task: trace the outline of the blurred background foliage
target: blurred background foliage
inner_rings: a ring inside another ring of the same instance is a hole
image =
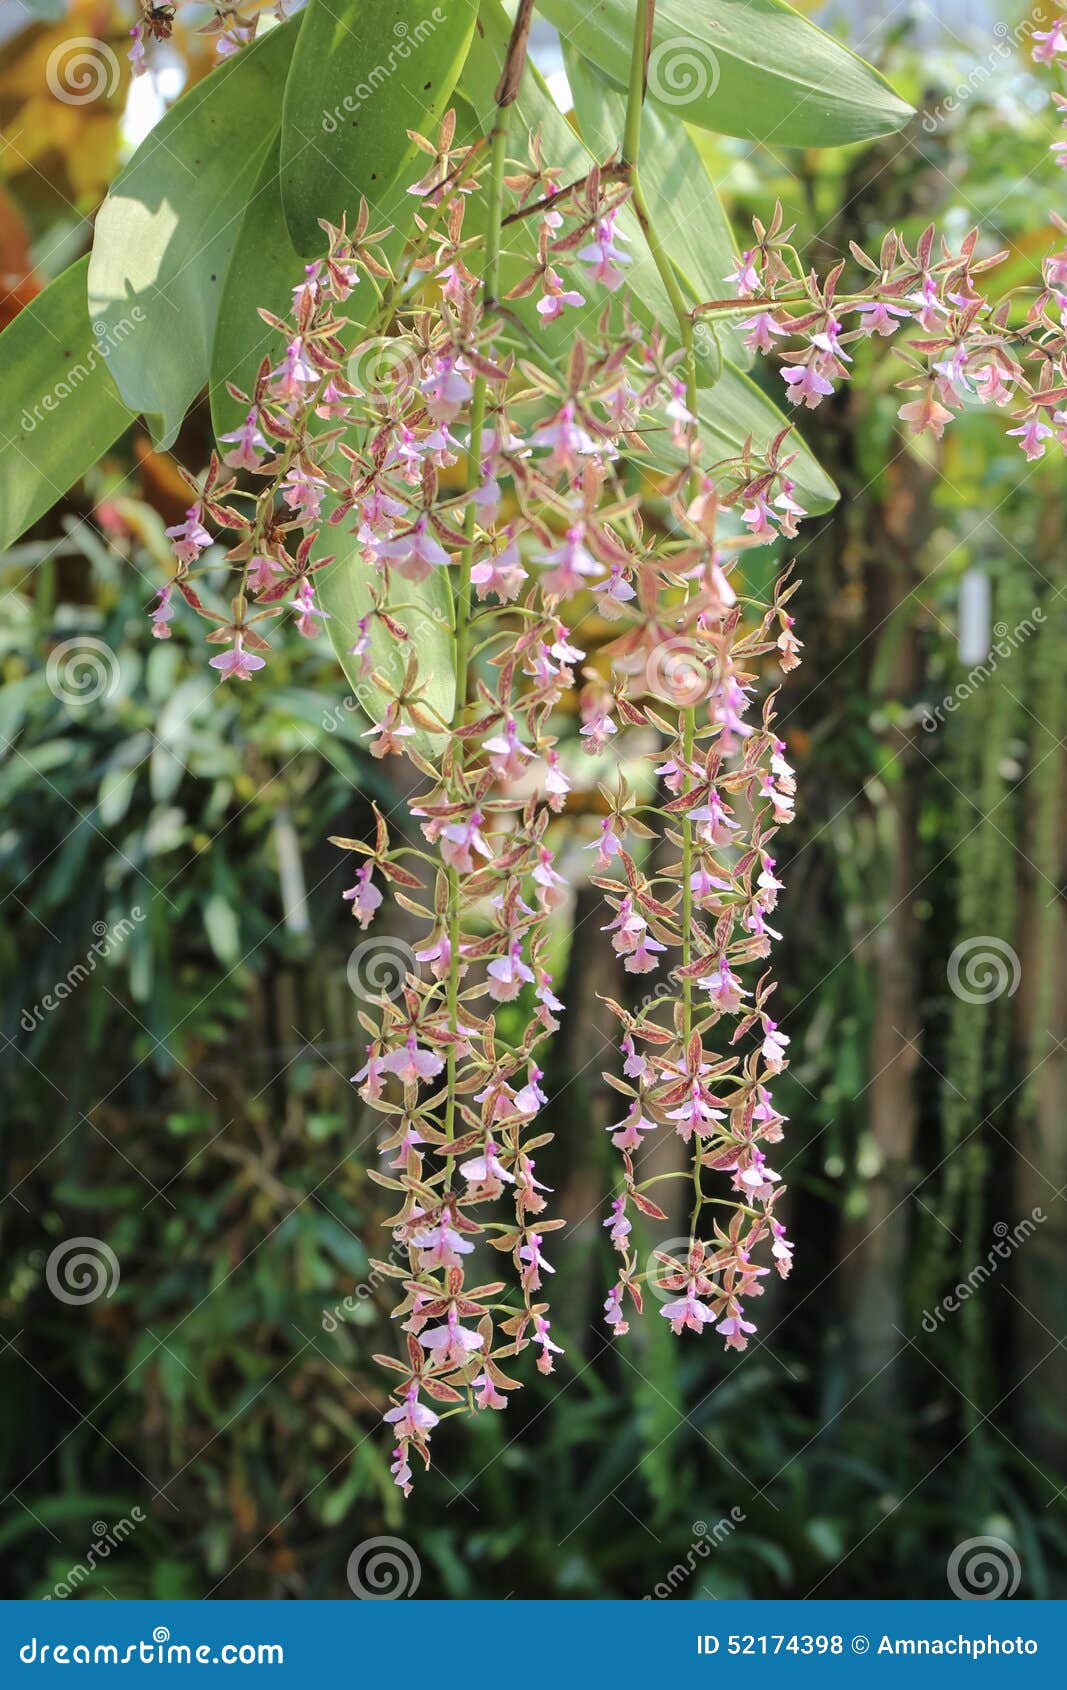
[[[162,529],[185,503],[175,469],[136,432],[0,564],[0,889],[4,1063],[1,1335],[4,1595],[41,1596],[59,1588],[107,1526],[141,1511],[134,1533],[75,1588],[78,1597],[341,1596],[353,1545],[387,1531],[417,1546],[426,1596],[942,1596],[952,1546],[989,1532],[1020,1554],[1023,1596],[1065,1594],[1064,1283],[1067,715],[1062,468],[1025,464],[994,417],[969,415],[926,457],[898,437],[887,361],[865,343],[861,373],[805,430],[844,497],[798,544],[805,663],[783,697],[783,723],[803,795],[787,850],[780,993],[795,1060],[782,1088],[798,1274],[763,1300],[760,1343],[740,1358],[671,1338],[655,1316],[610,1350],[597,1317],[608,1275],[602,1226],[610,1097],[595,1076],[605,1032],[597,993],[628,989],[583,887],[557,942],[567,1019],[552,1056],[553,1185],[568,1226],[554,1255],[571,1292],[556,1317],[569,1353],[556,1380],[529,1382],[508,1416],[435,1438],[436,1466],[405,1509],[388,1478],[384,1383],[368,1358],[391,1341],[365,1243],[380,1251],[372,1126],[346,1078],[361,1061],[347,963],[357,936],[339,898],[345,874],[325,836],[365,830],[371,799],[398,804],[397,771],[369,759],[329,651],[293,638],[264,683],[216,687],[185,627],[153,646],[143,610],[167,568]],[[852,239],[875,248],[890,223],[913,237],[933,217],[954,240],[979,222],[985,250],[1010,249],[999,282],[1012,286],[1053,242],[1046,207],[1058,200],[1045,88],[1004,30],[932,12],[838,6],[842,28],[919,109],[909,133],[863,151],[782,156],[700,136],[740,229],[779,194],[811,260],[824,269]],[[0,101],[0,255],[8,315],[86,244],[86,219],[149,111],[144,89],[76,113],[41,94],[40,64],[57,30],[124,38],[126,7],[82,1],[6,14]],[[55,1243],[82,1234],[106,1240],[122,1267],[114,1295],[76,1308],[53,1298],[43,1268]],[[954,947],[984,933],[1020,957],[1019,991],[976,1005],[952,995],[946,975]],[[56,697],[45,676],[48,653],[73,636],[99,639],[117,658],[111,691],[86,705]],[[988,582],[991,624],[1025,631],[974,680],[958,646],[961,600]],[[952,1315],[929,1316],[1002,1234],[1038,1209],[1044,1217],[1026,1243]],[[123,940],[53,1013],[27,1017],[103,931],[127,923]],[[209,45],[179,37],[167,95],[206,67]],[[209,427],[202,408],[187,420],[174,456],[202,465]],[[572,858],[595,830],[593,789],[575,798]],[[931,711],[962,682],[966,697],[931,726]]]

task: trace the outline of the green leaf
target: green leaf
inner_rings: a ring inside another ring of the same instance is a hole
[[[262,160],[275,132],[284,79],[300,23],[300,17],[267,32],[251,46],[225,61],[183,97],[149,134],[113,186],[98,215],[89,271],[90,312],[102,325],[115,383],[130,410],[144,413],[158,446],[170,446],[186,411],[207,380],[223,282],[246,205],[259,178]]]
[[[87,257],[66,269],[0,333],[0,364],[4,401],[0,438],[0,547],[7,547],[46,512],[95,463],[133,421],[133,415],[122,402],[109,373],[105,346],[95,340],[87,308]]]
[[[100,783],[97,804],[97,811],[100,825],[105,831],[113,828],[126,816],[137,785],[138,773],[137,768],[112,768],[105,771]]]
[[[648,78],[648,97],[675,120],[777,146],[834,146],[868,139],[901,129],[912,110],[871,66],[780,0],[658,0]],[[633,0],[596,0],[595,4],[575,6],[572,0],[541,0],[541,11],[556,24],[562,36],[622,89],[627,86],[633,25]]]
[[[286,86],[282,122],[282,199],[292,242],[299,252],[310,257],[323,249],[319,217],[337,223],[345,210],[352,212],[363,194],[380,221],[393,223],[406,183],[398,188],[399,179],[418,155],[408,129],[431,135],[445,113],[478,18],[475,0],[308,0],[300,41]]]
[[[373,667],[396,688],[401,684],[409,653],[414,650],[418,659],[422,693],[428,704],[446,723],[451,720],[455,699],[455,664],[452,593],[446,570],[436,569],[421,583],[397,580],[392,594],[396,603],[405,607],[395,612],[396,618],[411,634],[408,642],[397,641],[376,619],[370,624]],[[389,701],[389,696],[368,678],[362,678],[350,650],[359,636],[359,622],[371,609],[372,592],[381,579],[373,565],[364,561],[353,538],[345,533],[339,542],[337,529],[323,529],[314,549],[316,554],[337,553],[336,561],[315,574],[316,591],[322,608],[330,614],[326,625],[336,654],[357,702],[372,723],[380,719]],[[425,754],[435,751],[441,736],[418,728],[415,737],[405,742]]]
[[[240,931],[236,913],[225,894],[217,890],[211,893],[205,901],[203,911],[204,928],[212,949],[220,962],[227,967],[234,967],[241,957]]]
[[[291,311],[291,292],[304,275],[305,261],[292,246],[284,215],[279,171],[280,137],[276,136],[262,164],[260,177],[246,210],[226,274],[212,352],[210,408],[216,437],[233,430],[244,415],[244,408],[227,391],[228,380],[250,394],[263,356],[280,359],[282,349],[278,336],[258,315],[261,306],[285,320]],[[378,301],[371,282],[364,277],[345,300],[335,305],[337,316],[359,326],[377,311]],[[398,228],[375,249],[387,261],[395,256],[410,230],[418,201],[405,195],[406,203],[398,209]]]
[[[725,279],[734,267],[737,247],[725,213],[700,154],[680,120],[669,118],[651,104],[642,113],[640,180],[656,233],[694,303],[723,295]],[[605,159],[618,149],[625,122],[626,98],[599,70],[570,48],[565,48],[565,63],[584,142],[595,156]],[[725,325],[717,329],[723,352],[745,366],[752,361],[738,334]]]
[[[260,175],[243,216],[225,278],[212,347],[210,405],[216,438],[236,427],[246,410],[227,391],[228,380],[250,394],[263,356],[282,352],[278,337],[258,315],[260,306],[285,319],[291,307],[291,292],[300,280],[305,264],[290,242],[282,210],[279,175],[280,135],[276,133],[261,165]]]

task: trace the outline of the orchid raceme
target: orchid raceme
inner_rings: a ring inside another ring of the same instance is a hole
[[[740,325],[748,348],[778,355],[790,404],[814,410],[851,374],[849,346],[866,337],[893,337],[909,331],[895,350],[906,369],[898,385],[908,394],[897,414],[910,433],[940,439],[958,411],[972,405],[993,405],[1015,424],[1006,430],[1030,462],[1043,457],[1050,441],[1067,448],[1067,250],[1054,251],[1041,262],[1040,284],[1017,288],[995,301],[982,293],[981,278],[1004,262],[1006,251],[979,253],[979,231],[973,228],[955,251],[928,226],[911,253],[900,234],[888,232],[875,259],[850,242],[851,255],[867,284],[854,293],[840,291],[847,262],[843,259],[822,279],[804,266],[778,205],[769,225],[754,219],[755,245],[744,251],[725,282],[733,284],[736,298],[703,302],[695,312],[708,320],[738,314],[737,300],[745,300],[747,313]],[[1032,59],[1067,70],[1067,18],[1060,18],[1047,31],[1033,31]],[[744,516],[753,533],[769,535],[774,520],[787,535],[798,512],[778,503],[789,515],[784,522],[761,497]],[[1067,123],[1067,96],[1054,91],[1052,101]],[[1067,140],[1052,144],[1057,163],[1067,163]],[[1053,211],[1049,218],[1060,234],[1067,235],[1067,223]]]
[[[241,0],[217,0],[206,23],[198,23],[197,33],[214,40],[216,54],[221,59],[228,58],[255,39],[261,13],[257,11],[242,11]],[[177,11],[176,3],[157,4],[155,0],[135,0],[135,8],[139,15],[129,32],[131,43],[127,55],[133,76],[137,77],[150,73],[153,64],[146,43],[170,40]],[[293,7],[289,0],[276,0],[270,11],[278,21],[284,21]]]
[[[630,778],[606,784],[590,860],[613,950],[654,989],[639,1008],[615,1002],[620,1058],[607,1077],[621,1098],[610,1133],[619,1175],[604,1224],[618,1258],[604,1319],[620,1337],[651,1286],[673,1333],[716,1331],[728,1349],[746,1348],[763,1279],[792,1265],[774,1156],[786,1122],[773,1097],[790,1041],[772,1016],[778,832],[793,819],[796,781],[774,715],[777,685],[800,661],[788,567],[762,602],[748,590],[746,553],[797,531],[803,516],[789,431],[724,459],[700,440],[693,324],[733,316],[752,347],[780,358],[789,402],[814,409],[847,377],[858,338],[886,339],[903,362],[901,421],[936,437],[963,403],[1003,407],[1028,457],[1067,440],[1067,251],[1050,258],[1029,312],[984,299],[979,282],[995,262],[970,234],[954,253],[928,229],[913,252],[891,233],[875,260],[853,247],[858,289],[843,292],[844,260],[822,280],[802,264],[779,209],[737,260],[729,299],[688,301],[658,245],[640,188],[638,149],[648,5],[637,6],[634,77],[620,156],[564,185],[536,136],[515,131],[507,75],[489,141],[461,141],[453,113],[435,137],[414,137],[425,156],[415,234],[395,261],[361,203],[350,226],[322,224],[328,248],[295,289],[288,318],[261,313],[277,340],[241,410],[171,535],[176,573],[151,612],[155,636],[170,638],[176,594],[214,625],[212,666],[226,679],[246,682],[264,667],[281,617],[313,639],[326,619],[315,578],[351,536],[375,587],[351,655],[378,705],[365,737],[375,758],[405,757],[418,780],[404,828],[379,813],[374,839],[335,841],[359,859],[345,897],[361,932],[380,919],[387,889],[422,928],[402,989],[360,1012],[367,1054],[353,1081],[379,1118],[396,1256],[375,1266],[396,1283],[402,1354],[378,1358],[393,1375],[394,1478],[406,1493],[441,1418],[505,1407],[512,1361],[532,1345],[544,1374],[563,1351],[546,1300],[556,1230],[537,1160],[545,1144],[541,1051],[562,1010],[546,962],[552,912],[570,895],[556,861],[570,785],[561,706],[574,694],[582,754],[629,756]],[[432,702],[409,600],[436,576],[449,579],[457,697],[447,718]],[[627,297],[628,253],[618,214],[633,208],[678,316],[674,331],[644,325]],[[688,1238],[642,1260],[644,1224],[668,1219],[652,1190],[669,1177],[688,1182]],[[369,376],[352,356],[342,307],[357,288],[374,301],[365,317],[390,354]],[[500,299],[499,237],[509,219],[537,228],[532,268]],[[618,628],[604,664],[587,666],[581,624],[595,610]],[[228,616],[205,606],[194,584],[204,569],[238,578]],[[520,306],[527,299],[540,320],[574,323],[566,359],[553,358]],[[684,1172],[649,1175],[652,1146],[674,1133],[686,1148]],[[372,640],[383,629],[405,654],[402,680],[381,671]],[[237,536],[220,565],[211,532]],[[528,7],[511,44],[521,62]]]

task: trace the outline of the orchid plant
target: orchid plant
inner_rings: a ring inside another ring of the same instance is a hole
[[[299,635],[315,638],[331,616],[319,588],[340,549],[353,549],[371,587],[346,658],[375,708],[365,737],[375,758],[406,758],[414,778],[408,828],[378,812],[374,838],[334,841],[359,860],[345,898],[361,931],[379,918],[386,888],[423,930],[402,987],[360,1010],[367,1055],[352,1081],[381,1120],[384,1163],[371,1176],[391,1194],[394,1254],[374,1266],[396,1285],[401,1353],[378,1358],[392,1378],[393,1475],[406,1495],[441,1418],[505,1408],[514,1361],[532,1345],[544,1374],[561,1354],[547,1301],[554,1220],[537,1162],[545,1144],[542,1051],[562,1012],[546,962],[551,916],[568,893],[557,859],[571,781],[560,739],[565,695],[576,693],[582,749],[592,757],[632,743],[630,769],[654,742],[647,778],[604,785],[591,871],[625,972],[664,981],[639,1009],[615,1002],[619,1060],[605,1076],[622,1101],[610,1134],[619,1170],[603,1216],[618,1265],[603,1308],[607,1328],[622,1338],[651,1288],[674,1334],[713,1328],[731,1350],[745,1350],[764,1277],[792,1266],[773,1154],[787,1124],[773,1097],[790,1042],[772,1015],[778,831],[792,820],[796,782],[775,720],[777,685],[800,661],[789,566],[761,601],[747,587],[746,552],[796,535],[804,515],[792,426],[721,456],[701,437],[699,341],[733,324],[750,350],[778,357],[787,402],[814,410],[848,379],[854,342],[874,335],[894,345],[906,429],[939,438],[957,410],[976,402],[1004,409],[1028,459],[1067,441],[1067,250],[1051,254],[1031,295],[988,300],[981,285],[1003,255],[981,251],[975,230],[954,251],[929,228],[911,250],[897,232],[818,275],[795,249],[780,205],[737,258],[723,298],[689,299],[648,209],[639,164],[655,0],[634,0],[628,95],[616,152],[567,181],[537,134],[514,124],[533,3],[522,0],[503,61],[489,135],[467,135],[454,108],[433,134],[412,133],[423,160],[412,230],[397,244],[362,200],[338,221],[320,219],[326,251],[307,265],[286,315],[259,313],[276,342],[249,389],[229,384],[244,420],[225,433],[171,538],[176,568],[152,607],[153,634],[166,640],[180,601],[211,623],[212,667],[226,680],[247,681],[264,668],[281,618],[291,610]],[[431,681],[413,613],[428,582],[441,582],[455,669],[450,710]],[[636,220],[675,320],[650,324],[629,297],[624,207]],[[688,1183],[688,1236],[642,1261],[635,1224],[667,1222],[655,1188],[672,1179]],[[347,306],[356,289],[372,298],[361,321],[390,351],[367,379],[348,343]],[[501,238],[516,223],[537,231],[526,273],[502,286]],[[605,667],[586,663],[581,624],[592,608],[618,626]],[[650,1145],[675,1132],[687,1148],[686,1169],[648,1174]],[[1067,62],[1067,22],[1034,37],[1036,59]],[[207,570],[237,582],[226,614],[197,590]],[[502,1034],[497,1006],[518,1002],[528,1010],[515,1037]],[[573,321],[566,355],[554,355],[540,329]],[[221,41],[238,47],[246,23],[234,12]],[[382,637],[403,654],[399,672],[381,662]]]

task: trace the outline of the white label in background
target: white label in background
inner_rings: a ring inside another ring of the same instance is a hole
[[[967,668],[985,660],[990,650],[991,626],[991,585],[988,575],[979,568],[967,569],[960,582],[958,610],[958,659]]]

